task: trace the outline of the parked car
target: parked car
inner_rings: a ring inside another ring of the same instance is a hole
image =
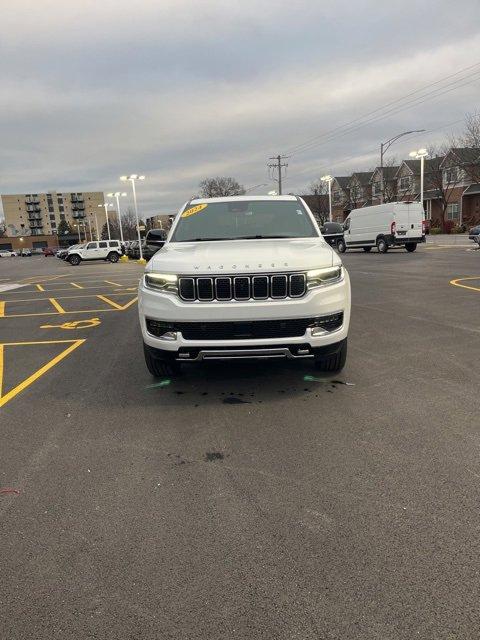
[[[4,249],[0,250],[0,258],[3,258],[8,257],[6,258],[13,257],[17,257],[17,255],[16,251],[10,250],[2,250]]]
[[[480,234],[480,225],[475,225],[477,226],[472,227],[469,232],[469,239],[476,241],[477,243],[479,242]]]
[[[167,236],[166,232],[160,229],[156,229],[148,232],[146,238],[142,243],[142,257],[148,261],[160,248],[157,244],[153,244],[149,243],[149,238],[153,237],[151,233],[155,232],[155,237],[157,240],[161,240],[165,241]],[[133,248],[132,246],[131,255],[132,259],[140,259],[140,254],[138,240]]]
[[[65,260],[70,250],[83,246],[83,242],[82,244],[77,244],[65,247],[60,247],[56,253],[56,257]]]
[[[129,244],[128,248],[126,250],[126,254],[128,257],[133,259],[137,253],[139,256],[138,245],[138,241],[130,241]]]
[[[171,375],[177,371],[180,363],[214,359],[312,359],[319,370],[332,374],[342,369],[346,360],[351,301],[349,276],[336,252],[325,242],[310,210],[301,198],[294,196],[234,197],[192,200],[182,208],[166,241],[162,238],[155,239],[156,230],[149,231],[148,242],[161,248],[148,263],[139,286],[139,313],[146,365],[153,376]]]
[[[43,253],[45,257],[51,256],[55,256],[57,251],[58,251],[58,247],[44,247],[43,249]]]
[[[18,255],[22,256],[23,257],[30,257],[32,256],[32,252],[30,248],[22,248],[19,253]]]
[[[343,225],[339,223],[335,222],[325,222],[320,229],[322,234],[324,238],[331,246],[336,247],[339,240],[344,238],[344,232]]]
[[[347,249],[362,248],[368,253],[372,247],[376,247],[379,253],[386,253],[390,247],[403,246],[409,252],[415,251],[417,244],[425,242],[425,221],[423,207],[420,203],[393,202],[379,205],[355,209],[350,212],[344,224],[344,238],[337,243],[338,250],[343,254]]]
[[[98,241],[91,242],[69,249],[66,259],[71,264],[75,266],[79,265],[84,260],[86,261],[101,260],[109,261],[113,263],[117,262],[122,255],[122,250],[120,240],[106,240],[104,241]]]

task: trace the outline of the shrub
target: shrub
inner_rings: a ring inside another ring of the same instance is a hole
[[[442,229],[439,227],[432,227],[430,230],[430,234],[437,235],[442,233]]]

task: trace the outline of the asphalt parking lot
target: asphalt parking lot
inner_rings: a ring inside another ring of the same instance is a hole
[[[479,360],[480,252],[461,245],[446,246],[436,243],[414,252],[392,251],[386,254],[351,252],[342,257],[352,279],[353,308],[347,367],[336,378],[319,377],[309,363],[215,363],[187,368],[179,379],[152,380],[145,367],[136,310],[136,285],[143,269],[135,264],[83,264],[76,268],[50,257],[2,259],[0,263],[0,475],[1,579],[0,637],[10,640],[235,638],[361,640],[433,639],[453,640],[478,638],[480,626],[480,540],[479,536],[480,462]],[[7,290],[15,282],[26,286]]]

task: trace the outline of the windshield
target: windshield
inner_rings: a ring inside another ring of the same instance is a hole
[[[204,241],[212,241],[238,239],[291,238],[317,237],[318,235],[308,213],[299,201],[282,201],[242,200],[196,204],[190,204],[181,215],[171,240],[173,242]]]

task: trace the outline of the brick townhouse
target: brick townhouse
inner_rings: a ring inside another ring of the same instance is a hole
[[[469,226],[480,223],[480,149],[452,147],[445,156],[424,159],[424,196],[423,200],[426,218],[431,221],[431,226],[448,231],[455,226],[462,225]],[[382,167],[377,167],[374,171],[364,172],[356,172],[349,176],[335,176],[332,182],[332,220],[343,221],[351,210],[360,207],[395,201],[414,201],[420,199],[420,180],[421,160],[407,159],[397,166],[388,166],[383,168],[383,187],[382,183]]]

